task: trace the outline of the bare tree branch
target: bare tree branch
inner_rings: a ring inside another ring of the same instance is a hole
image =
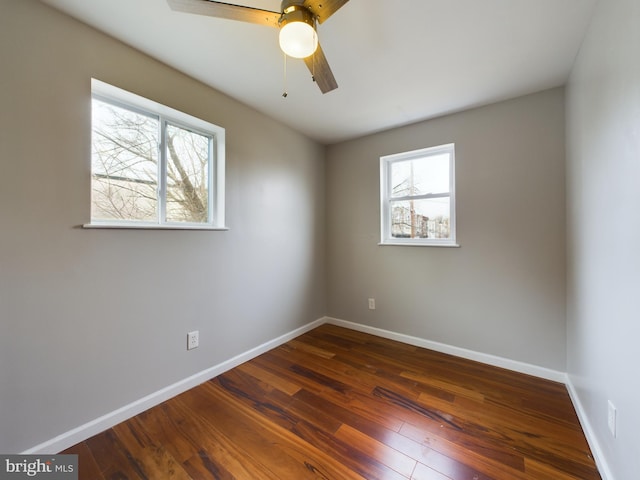
[[[92,139],[93,208],[101,217],[124,219],[157,219],[159,123],[157,119],[97,100]],[[166,214],[168,220],[179,221],[202,222],[207,220],[209,143],[207,138],[170,124],[167,128],[167,163]]]

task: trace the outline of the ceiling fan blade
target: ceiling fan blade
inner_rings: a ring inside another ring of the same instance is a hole
[[[210,16],[241,21],[273,27],[279,27],[278,23],[281,13],[249,7],[236,5],[209,0],[167,0],[172,10],[177,11]]]
[[[317,19],[319,23],[323,23],[325,21],[350,0],[305,0],[303,4]]]
[[[319,44],[314,54],[308,57],[304,58],[305,63],[307,67],[312,74],[315,81],[322,92],[324,94],[337,88],[338,86],[323,51],[322,50]]]

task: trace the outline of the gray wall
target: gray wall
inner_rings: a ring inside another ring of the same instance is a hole
[[[257,112],[33,0],[0,0],[0,453],[20,452],[325,315],[324,267],[324,148]],[[227,232],[86,230],[77,227],[90,219],[90,80],[91,76],[227,128]],[[186,331],[200,330],[200,349],[186,352]]]
[[[561,371],[565,371],[565,284],[564,93],[561,88],[396,129],[329,147],[327,153],[328,283],[328,315],[337,318]],[[443,144],[456,143],[457,232],[461,248],[379,246],[379,156]],[[367,310],[367,297],[376,298],[376,311]]]
[[[638,478],[640,467],[640,385],[638,370],[640,363],[640,209],[640,3],[636,0],[608,0],[598,2],[591,26],[575,64],[567,89],[568,151],[568,372],[613,478],[622,480]],[[613,438],[607,427],[607,400],[611,400],[618,409],[617,438]]]

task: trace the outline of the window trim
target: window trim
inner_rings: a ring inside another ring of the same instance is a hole
[[[442,145],[389,155],[380,156],[380,240],[379,245],[416,246],[459,247],[456,238],[456,211],[455,178],[455,143],[451,143]],[[450,197],[450,229],[451,237],[446,239],[424,238],[396,238],[391,236],[391,198],[394,202],[401,201],[434,198],[441,198]],[[410,195],[399,197],[391,197],[391,167],[394,163],[438,155],[444,153],[449,153],[449,193]]]
[[[161,125],[159,149],[161,153],[166,150],[165,141],[165,129],[170,125],[210,137],[208,216],[208,221],[204,223],[180,222],[165,222],[165,205],[161,198],[166,196],[166,179],[159,182],[159,191],[158,222],[148,222],[136,220],[90,220],[83,228],[163,230],[229,230],[225,225],[225,132],[224,128],[164,105],[93,78],[91,78],[91,97],[128,109],[140,114],[157,118]],[[159,165],[159,175],[166,178],[166,158]],[[162,153],[164,159],[167,153]]]

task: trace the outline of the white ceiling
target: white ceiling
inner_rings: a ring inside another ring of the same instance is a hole
[[[287,60],[286,99],[281,95],[285,89],[283,56],[278,46],[277,29],[235,21],[172,11],[164,0],[40,0],[107,33],[323,143],[332,143],[401,125],[565,84],[589,21],[596,0],[352,0],[318,28],[320,40],[339,87],[322,96],[301,60]],[[233,3],[280,11],[280,0],[237,0]]]

